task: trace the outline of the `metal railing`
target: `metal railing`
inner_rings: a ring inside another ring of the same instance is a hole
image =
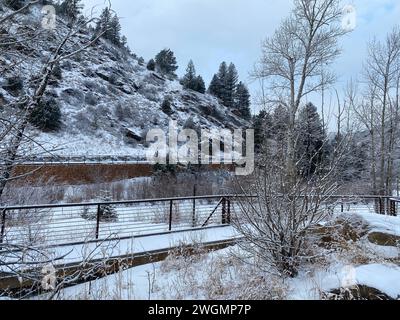
[[[233,218],[233,214],[240,211],[240,199],[246,196],[228,195],[206,196],[137,200],[130,201],[69,204],[0,207],[0,243],[7,243],[25,245],[52,245],[52,246],[100,241],[112,239],[127,239],[138,236],[146,236],[229,225]],[[400,198],[373,196],[339,195],[329,197],[329,201],[323,204],[339,213],[350,212],[366,212],[396,216],[399,212]],[[311,199],[314,197],[305,195],[303,196]]]
[[[85,243],[89,241],[102,241],[112,239],[123,239],[135,236],[154,235],[210,227],[226,225],[230,223],[230,200],[223,196],[203,196],[198,197],[191,197],[156,199],[113,202],[103,202],[72,204],[21,206],[0,207],[0,243],[9,243],[19,245],[59,245]]]
[[[345,212],[345,206],[352,208],[354,208],[354,203],[361,203],[364,205],[364,209],[367,205],[369,212],[373,212],[377,214],[393,216],[397,216],[399,210],[400,198],[396,198],[387,196],[375,196],[372,195],[368,196],[336,196],[332,198],[341,199],[341,212]],[[349,208],[346,210],[350,210]]]
[[[23,161],[20,162],[19,165],[44,165],[42,164],[51,165],[76,164],[88,164],[92,165],[105,164],[150,164],[145,156],[132,157],[130,156],[119,156],[99,155],[97,156],[64,156],[44,157],[36,156],[28,157],[24,157]]]

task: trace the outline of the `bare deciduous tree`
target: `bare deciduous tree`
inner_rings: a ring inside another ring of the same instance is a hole
[[[342,11],[339,0],[294,0],[294,9],[290,17],[283,21],[280,27],[271,38],[267,39],[263,45],[263,56],[253,75],[255,78],[268,80],[268,102],[275,105],[279,104],[286,107],[289,117],[289,123],[286,164],[288,176],[294,181],[296,173],[295,162],[296,139],[295,134],[295,124],[299,109],[305,96],[313,92],[327,89],[335,80],[334,74],[328,72],[326,66],[330,65],[340,54],[338,43],[339,38],[347,32],[341,28],[340,22]]]
[[[15,114],[9,115],[8,119],[2,118],[0,122],[2,127],[0,137],[2,160],[0,175],[0,200],[7,183],[11,178],[12,172],[18,157],[21,146],[25,140],[34,140],[26,134],[32,112],[37,109],[44,96],[54,69],[60,62],[75,56],[86,50],[95,43],[103,35],[105,31],[101,32],[91,39],[82,42],[77,35],[84,27],[95,20],[93,17],[88,19],[80,19],[72,24],[65,25],[62,20],[58,20],[59,26],[54,30],[44,30],[52,34],[57,44],[52,51],[51,55],[43,64],[39,73],[33,72],[31,76],[31,81],[34,85],[34,89],[30,92],[19,97],[16,102],[11,103],[14,109],[18,110]],[[17,42],[21,46],[22,44],[28,48],[24,51],[34,52],[41,49],[33,46],[30,40],[39,36],[44,31],[39,27],[29,39],[29,41],[24,37],[20,35],[4,34],[0,34],[0,50],[6,50],[13,47],[13,42]],[[32,6],[37,4],[39,1],[31,1],[18,10],[9,12],[0,18],[0,29],[11,21],[15,17],[25,12]],[[18,74],[18,64],[13,64],[11,70]],[[43,152],[49,152],[42,145]],[[5,39],[15,39],[7,42]]]
[[[338,39],[348,32],[341,27],[342,10],[339,0],[295,0],[293,11],[271,38],[267,39],[263,45],[263,56],[253,75],[268,84],[267,104],[278,106],[282,106],[288,115],[287,126],[284,139],[286,150],[276,158],[277,151],[273,144],[264,143],[267,150],[258,162],[258,169],[246,184],[240,184],[240,191],[248,196],[241,199],[241,209],[236,220],[236,228],[246,237],[245,249],[265,261],[267,266],[273,266],[282,275],[293,277],[297,275],[299,265],[304,254],[306,237],[308,231],[326,218],[330,211],[321,205],[327,202],[338,187],[334,179],[348,139],[347,134],[342,134],[342,138],[336,143],[330,159],[317,164],[314,173],[304,178],[298,171],[298,162],[306,155],[299,155],[297,145],[299,139],[296,126],[300,109],[307,95],[325,90],[335,82],[335,75],[328,71],[328,67],[340,54]],[[324,148],[331,142],[325,137],[321,147]],[[318,149],[315,154],[317,158],[322,149]]]
[[[360,121],[367,130],[370,138],[370,148],[371,170],[372,187],[375,194],[384,195],[392,195],[394,188],[394,176],[395,174],[393,166],[395,148],[398,142],[399,106],[400,56],[400,29],[396,27],[387,35],[386,40],[382,42],[375,39],[369,43],[368,50],[368,58],[364,68],[364,78],[367,85],[365,97],[362,102],[354,106],[355,113]]]
[[[234,219],[234,224],[238,231],[243,234],[246,240],[243,244],[244,249],[264,261],[266,266],[274,266],[281,275],[293,277],[297,275],[298,268],[302,260],[308,257],[306,251],[307,247],[306,238],[309,231],[328,218],[332,212],[326,205],[337,191],[339,186],[336,180],[336,175],[340,169],[340,162],[346,151],[346,147],[350,138],[350,133],[341,136],[343,137],[336,145],[331,158],[327,161],[318,165],[314,174],[305,178],[298,174],[288,187],[286,168],[282,162],[277,162],[274,156],[274,151],[271,147],[259,162],[256,172],[245,181],[239,184],[239,193],[246,196],[237,198],[241,208]],[[326,139],[325,144],[330,143]]]
[[[105,31],[99,33],[92,37],[81,37],[80,33],[89,24],[95,20],[94,18],[84,18],[67,24],[61,19],[57,19],[57,27],[53,30],[43,29],[40,23],[32,26],[24,24],[20,18],[34,6],[39,5],[40,0],[27,2],[18,11],[7,7],[0,16],[0,58],[7,57],[5,63],[0,64],[1,75],[10,74],[18,76],[27,71],[24,59],[34,58],[40,56],[39,51],[43,49],[39,44],[47,44],[49,53],[39,70],[32,68],[30,74],[23,74],[30,86],[25,90],[20,90],[12,101],[2,101],[0,119],[0,203],[8,181],[19,178],[11,175],[15,165],[27,157],[24,147],[25,142],[37,144],[46,153],[52,153],[33,138],[29,129],[29,121],[32,113],[38,108],[41,101],[45,97],[49,82],[56,66],[62,61],[73,57],[83,52],[99,40]],[[1,239],[0,248],[0,273],[17,277],[22,279],[38,282],[43,276],[40,271],[40,267],[48,263],[53,263],[65,257],[64,255],[57,257],[51,256],[46,248],[36,246],[36,242],[30,241],[15,245]],[[28,221],[26,226],[30,227]],[[1,228],[5,227],[3,222]],[[26,270],[33,270],[27,273]],[[5,215],[5,210],[1,215]]]

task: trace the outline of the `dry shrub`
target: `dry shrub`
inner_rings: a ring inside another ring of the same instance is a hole
[[[111,192],[113,200],[118,201],[124,200],[126,198],[125,195],[125,187],[123,182],[115,182],[117,183],[113,183],[111,188]]]
[[[51,180],[47,182],[43,181],[43,186],[39,187],[32,186],[28,185],[24,186],[19,186],[11,183],[6,186],[2,199],[3,202],[9,205],[28,205],[44,203],[50,204],[59,202],[63,200],[65,195],[65,188],[53,185],[53,181]]]
[[[169,252],[168,256],[161,265],[160,270],[162,273],[166,273],[170,272],[174,270],[177,271],[189,268],[193,263],[199,263],[204,260],[207,250],[199,244],[195,244],[191,246],[187,246],[186,244],[182,243],[174,249]]]
[[[369,233],[369,225],[360,217],[352,215],[340,215],[337,219],[322,226],[318,226],[310,230],[309,237],[318,243],[321,248],[329,249],[346,250],[350,248],[351,244],[359,241]]]
[[[223,299],[230,300],[281,300],[285,299],[287,288],[281,279],[262,272],[252,264],[246,263],[242,259],[231,253],[229,249],[224,253],[214,252],[208,252],[200,247],[196,249],[187,251],[184,248],[170,255],[163,263],[160,269],[163,275],[171,279],[167,285],[169,292],[163,293],[165,297],[175,299],[189,298],[196,299],[219,300]]]
[[[320,266],[327,266],[331,263],[332,255],[335,255],[335,259],[340,261],[347,265],[364,265],[372,263],[384,263],[385,259],[369,247],[368,236],[370,231],[370,227],[365,220],[358,216],[354,215],[341,215],[333,221],[326,224],[315,228],[311,230],[307,240],[310,244],[314,243],[314,246],[309,245],[310,251],[308,255],[314,257],[307,262],[316,264]]]

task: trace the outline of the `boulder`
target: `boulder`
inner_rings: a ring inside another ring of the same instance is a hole
[[[161,83],[165,83],[166,80],[164,78],[153,72],[152,74],[151,72],[151,76],[155,79]]]
[[[96,75],[99,77],[104,80],[108,82],[110,82],[110,78],[109,75],[104,73],[100,71],[98,71],[97,70]]]
[[[214,115],[213,114],[214,112],[214,108],[212,106],[206,105],[200,105],[199,107],[203,115],[208,116]]]
[[[138,133],[136,133],[129,129],[125,129],[125,136],[130,139],[136,140],[137,142],[141,142],[142,140],[142,136],[137,134]]]
[[[4,97],[2,93],[0,93],[0,106],[3,106],[7,104],[8,102],[5,97]]]
[[[131,93],[132,95],[132,91],[131,89],[128,85],[124,84],[125,85],[120,86],[122,85],[118,86],[118,89],[122,91],[122,92],[130,95]]]
[[[400,236],[398,236],[381,232],[372,232],[368,234],[368,240],[372,243],[380,246],[384,246],[395,247],[400,245]]]
[[[370,300],[374,301],[379,300],[379,301],[384,300],[394,300],[394,299],[374,288],[369,287],[364,285],[360,285],[347,288],[343,288],[337,289],[323,295],[323,298],[327,300],[343,300],[347,301],[352,300]]]

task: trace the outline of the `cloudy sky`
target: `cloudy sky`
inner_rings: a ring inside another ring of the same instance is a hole
[[[194,60],[197,70],[208,83],[216,72],[221,61],[234,62],[239,72],[241,79],[250,85],[253,96],[257,94],[258,84],[249,82],[249,74],[254,64],[260,58],[260,46],[262,41],[273,33],[283,18],[288,15],[292,5],[292,0],[138,0],[131,1],[122,0],[111,0],[112,9],[120,16],[124,34],[128,37],[129,46],[134,52],[148,60],[163,48],[170,48],[175,52],[180,67],[177,73],[182,75],[190,58]],[[388,31],[400,20],[400,0],[343,0],[343,5],[351,5],[355,7],[357,15],[357,28],[342,41],[343,54],[334,66],[339,76],[339,88],[343,87],[350,78],[357,78],[361,69],[366,53],[366,43],[373,37],[383,38]],[[86,14],[88,9],[95,6],[95,12],[100,12],[107,0],[84,0],[86,7]],[[313,103],[318,104],[318,100]]]

